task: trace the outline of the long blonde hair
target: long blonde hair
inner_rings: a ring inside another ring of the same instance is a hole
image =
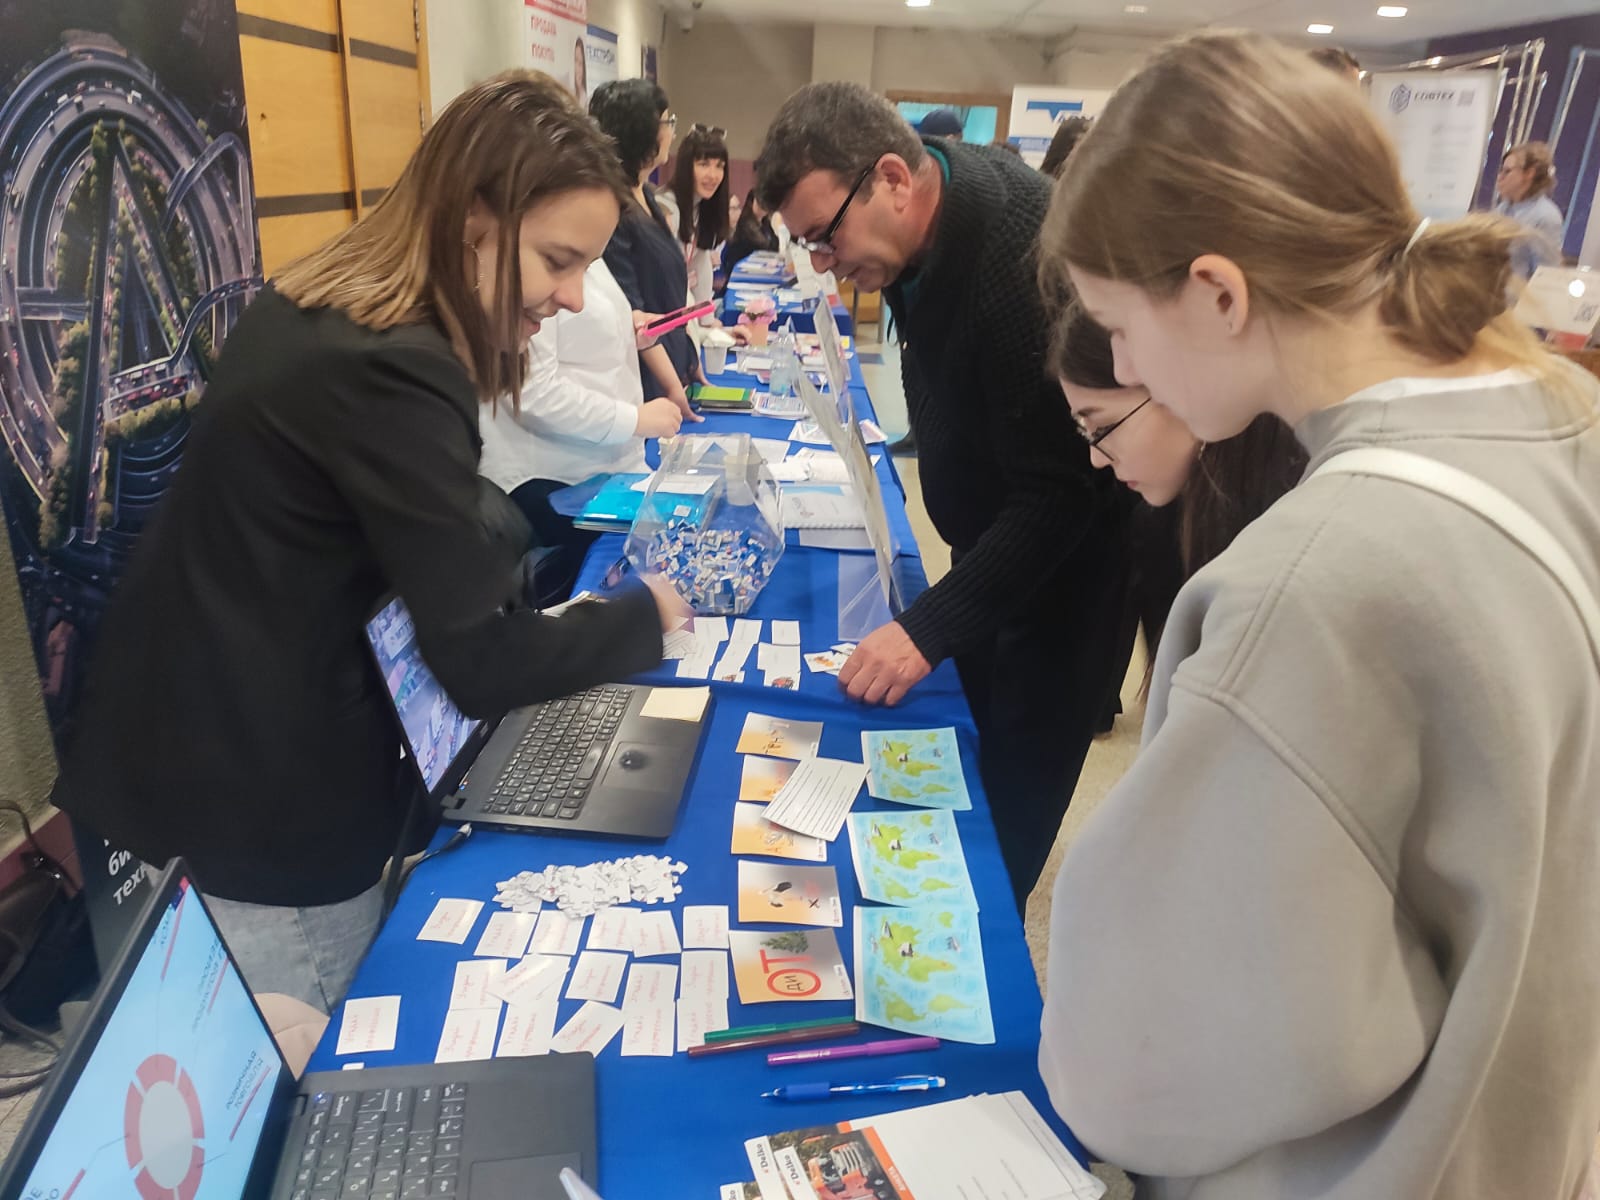
[[[303,308],[335,307],[359,324],[377,331],[432,320],[448,336],[483,400],[520,395],[527,361],[520,326],[522,309],[519,246],[522,217],[549,196],[576,189],[606,189],[622,203],[628,195],[613,146],[554,78],[533,71],[509,71],[466,90],[441,113],[388,193],[361,221],[279,272],[272,281],[276,290]],[[498,262],[489,313],[479,299],[463,231],[474,201],[479,200],[498,221]]]
[[[1380,320],[1400,344],[1434,361],[1451,364],[1478,350],[1545,375],[1555,361],[1508,311],[1509,248],[1520,232],[1515,224],[1489,214],[1431,223],[1416,236],[1420,218],[1406,192],[1396,151],[1357,91],[1344,78],[1309,66],[1305,57],[1259,35],[1207,32],[1169,44],[1115,93],[1075,152],[1041,231],[1041,282],[1059,294],[1068,264],[1095,276],[1131,282],[1158,296],[1171,296],[1183,285],[1195,257],[1212,252],[1233,260],[1246,275],[1254,301],[1275,314],[1339,318],[1376,303]]]

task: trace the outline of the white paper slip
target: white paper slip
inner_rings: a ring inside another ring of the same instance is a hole
[[[484,905],[484,901],[461,899],[441,898],[415,939],[460,944],[464,944]]]
[[[698,723],[702,718],[709,699],[709,688],[682,687],[662,687],[651,689],[640,711],[641,717],[669,719]]]
[[[801,833],[831,841],[836,838],[866,779],[868,769],[864,764],[823,758],[801,759],[794,772],[768,805],[766,817],[769,821]]]
[[[492,987],[492,992],[513,1007],[527,1007],[546,995],[558,996],[570,966],[570,959],[560,957],[530,954],[506,972]]]
[[[729,628],[727,618],[722,616],[698,616],[693,619],[696,636],[702,641],[720,642],[729,640]]]
[[[506,963],[499,959],[473,959],[457,962],[449,1004],[449,1010],[492,1010],[498,1013],[501,1003],[497,990],[506,970]]]
[[[565,995],[567,999],[598,1001],[609,1004],[615,1000],[627,967],[627,955],[590,950],[582,953],[574,965]]]
[[[625,1019],[620,1009],[595,1001],[589,1001],[556,1033],[551,1043],[551,1050],[560,1053],[582,1052],[597,1056],[622,1028]]]
[[[578,952],[584,921],[583,917],[572,918],[558,911],[547,910],[539,914],[539,920],[530,947],[533,953],[570,957]]]
[[[675,964],[634,963],[629,972],[622,1005],[625,1012],[631,1008],[671,1003],[675,999],[679,970]]]
[[[491,914],[487,926],[474,951],[474,955],[514,960],[522,958],[526,952],[538,918],[535,914],[502,911]]]
[[[864,527],[853,529],[800,529],[798,535],[800,546],[843,552],[872,550],[872,543]]]
[[[623,1012],[624,1022],[621,1056],[644,1056],[671,1057],[675,1051],[676,1010],[674,1002],[669,999],[661,1004],[648,1005],[640,1004],[631,1008],[625,1007]]]
[[[507,1008],[495,1053],[496,1057],[522,1057],[542,1055],[549,1052],[558,1010],[559,997],[553,993],[533,1004]]]
[[[741,618],[734,621],[729,640],[731,644],[754,645],[760,641],[763,624],[763,620]]]
[[[742,641],[729,641],[727,649],[715,665],[711,676],[720,681],[729,681],[733,676],[744,673],[751,649],[756,644]]]
[[[715,659],[715,646],[708,647],[698,643],[695,650],[691,655],[679,660],[675,676],[680,679],[708,679],[711,675]]]
[[[784,440],[764,438],[751,438],[751,445],[764,460],[770,464],[782,462],[788,454],[789,448],[788,442]]]
[[[360,1070],[365,1069],[366,1064],[362,1061],[354,1061],[340,1065],[342,1070]]]
[[[810,467],[803,462],[789,460],[779,463],[772,464],[770,468],[774,480],[780,483],[804,483],[811,479]]]
[[[707,997],[684,999],[677,1006],[678,1049],[685,1052],[692,1047],[704,1044],[706,1033],[729,1028],[726,1000]]]
[[[639,908],[624,906],[611,906],[594,914],[586,944],[588,950],[632,953],[634,940],[632,921],[641,912]]]
[[[729,905],[686,905],[683,909],[683,932],[682,945],[686,951],[693,948],[710,949],[726,949],[728,943]]]
[[[852,493],[837,491],[803,490],[787,487],[782,490],[781,513],[785,529],[851,529],[865,527],[865,517],[860,504]]]
[[[675,630],[663,636],[663,660],[680,660],[690,655],[699,644],[699,640],[691,630]]]
[[[434,1060],[438,1063],[486,1060],[493,1056],[500,1017],[498,1003],[494,1009],[452,1010],[447,1014]]]
[[[780,620],[774,619],[772,623],[772,642],[777,645],[800,646],[800,625],[798,621],[792,620]]]
[[[774,1151],[768,1138],[763,1136],[751,1139],[745,1142],[746,1153],[752,1167],[762,1200],[792,1200],[783,1181],[776,1162]]]
[[[335,1053],[340,1056],[357,1053],[392,1051],[395,1047],[401,996],[394,995],[345,1000]]]
[[[800,649],[797,645],[762,645],[767,652],[763,668],[765,686],[797,690],[801,670],[801,658]]]
[[[728,1000],[730,993],[729,953],[722,950],[684,951],[681,959],[680,988],[680,999],[713,999]]]
[[[681,947],[672,912],[641,912],[632,922],[635,941],[633,951],[636,957],[652,957],[679,954]]]
[[[737,369],[745,373],[754,373],[772,370],[774,364],[772,359],[765,357],[747,356]]]

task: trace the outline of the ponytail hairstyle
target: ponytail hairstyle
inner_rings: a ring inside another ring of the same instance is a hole
[[[1484,214],[1422,226],[1403,183],[1396,152],[1357,91],[1331,72],[1307,70],[1304,55],[1254,34],[1204,33],[1169,44],[1116,92],[1072,156],[1072,167],[1059,182],[1041,234],[1041,279],[1057,287],[1069,264],[1089,274],[1135,284],[1159,299],[1173,297],[1188,279],[1191,262],[1205,253],[1221,254],[1239,265],[1261,310],[1270,316],[1339,320],[1376,303],[1380,320],[1399,343],[1429,360],[1448,365],[1480,350],[1548,377],[1555,361],[1508,311],[1509,251],[1520,230],[1506,219]]]
[[[572,190],[597,189],[611,194],[620,206],[628,195],[610,142],[578,108],[568,90],[544,73],[512,70],[469,88],[448,105],[425,135],[393,186],[366,216],[315,251],[287,265],[272,278],[274,289],[303,309],[336,308],[360,326],[380,331],[408,324],[433,323],[445,333],[485,402],[504,395],[520,398],[526,364],[519,248],[523,215],[546,199]],[[496,278],[483,279],[463,233],[474,202],[481,202],[498,222]]]
[[[678,207],[678,240],[686,245],[692,242],[701,249],[711,249],[728,241],[730,229],[729,176],[729,157],[723,133],[696,124],[683,139],[678,152],[670,187]],[[723,167],[723,179],[713,196],[701,203],[695,188],[695,165],[708,160],[720,161]]]

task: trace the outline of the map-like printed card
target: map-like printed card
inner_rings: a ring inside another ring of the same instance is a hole
[[[934,902],[978,907],[952,813],[935,810],[913,811],[895,810],[851,814],[848,823],[853,863],[863,899],[906,907]]]
[[[864,731],[862,735],[864,759],[869,768],[868,789],[872,797],[909,805],[967,811],[972,805],[964,778],[955,729],[947,728],[892,731]]]
[[[975,1044],[992,1044],[995,1038],[976,912],[959,907],[927,906],[918,908],[855,908],[854,913],[856,1010],[857,1020],[900,1031]]]

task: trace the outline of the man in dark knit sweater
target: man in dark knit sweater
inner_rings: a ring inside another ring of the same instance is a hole
[[[761,203],[778,210],[819,271],[832,270],[864,291],[883,290],[904,341],[905,374],[921,384],[908,392],[926,506],[936,529],[952,548],[952,570],[896,619],[865,637],[839,676],[842,688],[867,703],[895,704],[942,660],[953,656],[980,733],[980,767],[1017,904],[1021,910],[1048,857],[1098,720],[1127,663],[1116,636],[1126,571],[1122,526],[1128,503],[1106,473],[1094,471],[1044,356],[1051,333],[1035,280],[1035,244],[1049,200],[1050,182],[1016,158],[995,149],[917,136],[886,101],[857,84],[825,83],[804,87],[783,105],[755,165]]]

